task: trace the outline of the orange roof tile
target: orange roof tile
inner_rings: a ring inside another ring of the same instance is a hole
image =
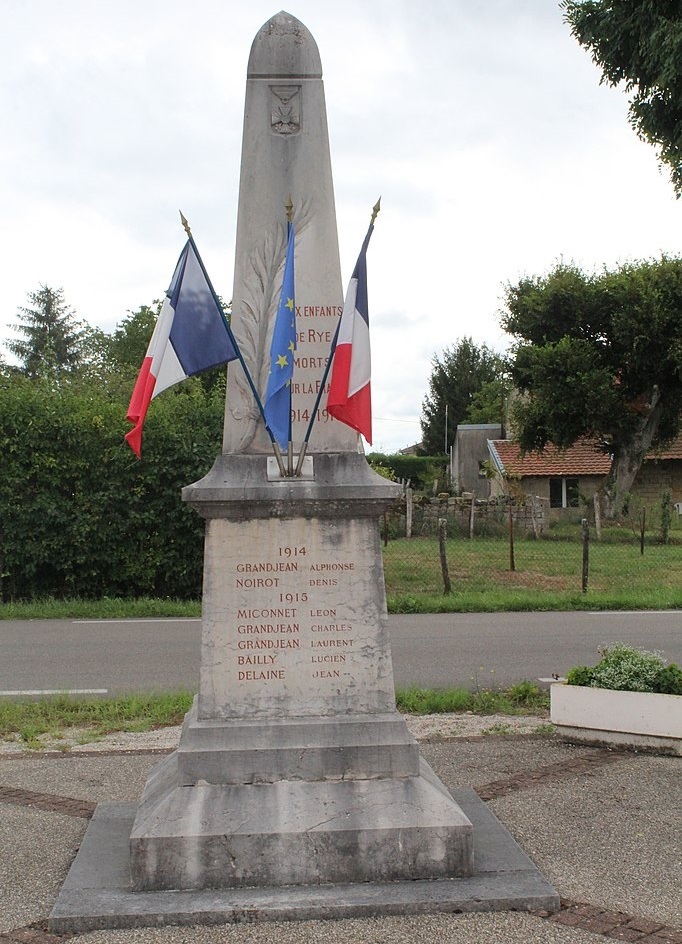
[[[676,459],[682,460],[682,434],[671,443],[659,451],[653,451],[648,455],[647,459],[657,459],[661,460]]]
[[[588,475],[603,476],[609,472],[611,461],[610,456],[602,452],[594,440],[580,440],[564,451],[551,444],[541,452],[530,452],[522,457],[519,444],[511,440],[494,440],[489,441],[496,452],[503,467],[505,474],[526,477],[531,476]],[[659,451],[650,453],[646,458],[650,460],[682,460],[682,434],[677,439]]]
[[[583,440],[564,450],[559,449],[553,445],[549,445],[541,452],[528,452],[522,457],[519,444],[510,440],[493,440],[492,444],[498,455],[506,474],[516,476],[543,476],[590,475],[603,476],[607,474],[611,465],[611,458],[599,450],[596,444],[592,441]]]

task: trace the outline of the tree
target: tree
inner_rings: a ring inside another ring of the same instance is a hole
[[[524,278],[516,285],[507,285],[502,325],[517,340],[511,377],[522,394],[516,405],[517,438],[525,451],[540,450],[549,442],[565,449],[581,437],[593,437],[613,458],[604,491],[606,517],[618,517],[644,458],[651,450],[672,440],[679,433],[682,410],[682,260],[664,257],[659,261],[632,263],[589,276],[573,265],[558,264],[546,277]]]
[[[85,326],[76,320],[75,313],[65,303],[62,289],[53,289],[41,284],[38,291],[28,293],[28,299],[31,306],[18,309],[19,324],[14,327],[15,333],[21,334],[24,338],[5,341],[6,347],[20,360],[19,371],[29,377],[33,378],[75,371],[80,366],[82,359],[82,346],[86,331]]]
[[[492,380],[484,382],[479,390],[473,394],[465,416],[465,422],[472,424],[499,423],[504,424],[510,387],[507,368],[501,365],[499,375]]]
[[[465,337],[451,347],[446,348],[440,356],[434,354],[428,392],[423,402],[421,421],[424,451],[429,455],[436,455],[445,451],[447,411],[447,444],[453,443],[458,425],[466,420],[468,411],[476,394],[487,384],[497,380],[504,374],[503,359],[486,345],[477,346],[470,337]],[[489,421],[499,421],[502,415],[500,411]]]
[[[117,326],[110,338],[109,347],[109,355],[112,367],[117,370],[130,370],[137,373],[145,356],[161,307],[161,301],[155,301],[150,305],[143,305],[134,312],[130,311]]]
[[[625,82],[626,91],[635,93],[630,102],[629,115],[631,123],[638,136],[656,147],[661,162],[668,165],[676,195],[682,194],[682,52],[682,9],[678,0],[563,0],[564,15],[572,33],[581,45],[591,51],[593,60],[602,69],[602,81],[612,86]]]
[[[115,374],[119,379],[119,385],[131,384],[138,373],[146,352],[162,307],[162,301],[156,300],[150,305],[143,305],[135,311],[130,311],[117,325],[112,335],[105,336],[108,343],[106,356],[111,384]],[[207,394],[216,389],[225,390],[226,367],[222,365],[202,373],[197,380],[202,386]],[[219,298],[224,311],[229,319],[230,307]],[[184,384],[182,389],[188,389]]]

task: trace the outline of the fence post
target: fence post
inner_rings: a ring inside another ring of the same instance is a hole
[[[601,542],[601,511],[600,496],[598,492],[596,492],[593,499],[594,503],[595,528],[597,540]]]
[[[670,490],[666,490],[662,493],[661,500],[661,539],[663,544],[669,544],[669,533],[671,524],[672,510],[672,496]]]
[[[413,515],[413,489],[408,485],[405,490],[406,504],[406,537],[410,539],[412,535]]]
[[[515,572],[514,540],[514,528],[512,506],[511,499],[508,504],[509,541],[510,571]]]
[[[583,550],[582,561],[582,592],[586,594],[588,587],[589,563],[589,528],[587,518],[582,518],[582,546]]]
[[[470,518],[469,525],[469,537],[471,540],[474,536],[474,526],[475,504],[475,494],[473,491],[471,494]]]
[[[439,547],[440,561],[445,594],[451,594],[451,583],[448,568],[446,552],[447,522],[447,518],[438,518],[438,529]]]
[[[645,542],[646,518],[646,509],[647,508],[643,507],[641,517],[640,542],[640,553],[643,557],[644,552]]]
[[[526,499],[530,498],[530,510],[531,522],[535,540],[538,540],[540,536],[537,522],[536,513],[536,496],[528,495]]]

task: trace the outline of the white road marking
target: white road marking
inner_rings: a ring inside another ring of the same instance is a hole
[[[674,610],[639,610],[593,611],[584,611],[594,616],[620,616],[625,615],[630,616],[634,615],[649,616],[668,615],[678,613],[681,611],[673,609]],[[576,612],[580,611],[572,611]]]
[[[95,694],[107,694],[109,689],[74,689],[70,690],[64,689],[55,689],[51,690],[14,690],[0,691],[0,696],[23,696],[27,695],[34,696],[54,695]]]
[[[179,622],[201,622],[201,617],[193,618],[174,617],[164,618],[132,618],[89,619],[74,619],[71,623],[78,624],[97,624],[120,623],[156,623]]]

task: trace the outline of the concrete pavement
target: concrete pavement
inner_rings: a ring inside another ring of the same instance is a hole
[[[422,744],[422,753],[450,789],[473,786],[562,896],[564,908],[555,916],[504,913],[356,919],[329,921],[90,932],[76,937],[85,944],[206,942],[308,944],[433,942],[476,942],[594,944],[601,938],[660,944],[682,944],[682,762],[675,758],[567,745],[553,736],[502,736],[434,740]],[[45,933],[45,923],[97,801],[137,801],[150,768],[160,757],[150,752],[72,753],[0,755],[0,941],[52,944],[60,939]]]

